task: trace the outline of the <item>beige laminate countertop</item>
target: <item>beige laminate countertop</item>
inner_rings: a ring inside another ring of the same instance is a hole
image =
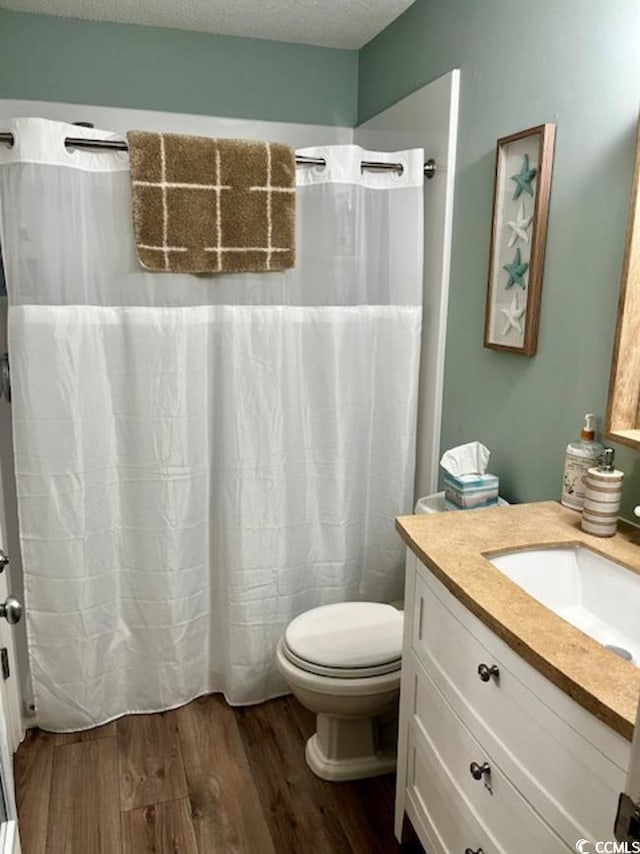
[[[580,527],[580,514],[553,501],[478,510],[398,517],[396,526],[405,543],[455,597],[531,665],[590,712],[628,739],[632,738],[640,692],[640,669],[616,656],[535,600],[488,562],[484,555],[525,547],[543,547],[581,543],[640,574],[640,531],[624,524],[613,538],[600,538],[583,532]]]

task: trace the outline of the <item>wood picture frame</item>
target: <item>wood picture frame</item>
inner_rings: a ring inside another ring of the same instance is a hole
[[[492,224],[484,334],[484,347],[531,356],[536,353],[539,322],[544,260],[554,149],[555,125],[546,123],[497,140]]]
[[[605,427],[605,438],[640,450],[640,347],[638,343],[640,339],[640,124],[639,120],[636,135],[635,162],[625,243],[625,249],[612,360]]]

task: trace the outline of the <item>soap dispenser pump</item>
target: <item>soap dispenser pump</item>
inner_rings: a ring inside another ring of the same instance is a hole
[[[603,450],[603,446],[595,440],[595,414],[587,413],[584,419],[584,425],[579,438],[577,442],[569,443],[566,448],[561,500],[562,504],[574,510],[581,510],[584,504],[585,492],[585,486],[583,480],[589,469],[596,465]]]

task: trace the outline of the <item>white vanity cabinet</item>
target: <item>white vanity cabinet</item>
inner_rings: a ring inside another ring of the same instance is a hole
[[[457,600],[435,576],[408,549],[405,600],[405,622],[400,710],[395,834],[400,840],[405,815],[409,818],[428,854],[544,854],[574,853],[577,840],[612,840],[618,796],[623,789],[630,755],[630,743],[583,708],[533,668]]]

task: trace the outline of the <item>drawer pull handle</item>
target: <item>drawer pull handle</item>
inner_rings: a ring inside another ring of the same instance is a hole
[[[489,775],[491,770],[489,763],[485,761],[481,766],[476,762],[472,762],[469,769],[471,774],[474,779],[478,781],[482,780],[485,775]]]
[[[491,677],[498,679],[500,673],[498,665],[493,665],[490,667],[483,663],[481,663],[477,669],[478,674],[480,678],[484,683],[490,681]]]
[[[482,848],[477,848],[479,849],[474,850],[468,847],[465,850],[464,854],[484,854],[484,852]]]

